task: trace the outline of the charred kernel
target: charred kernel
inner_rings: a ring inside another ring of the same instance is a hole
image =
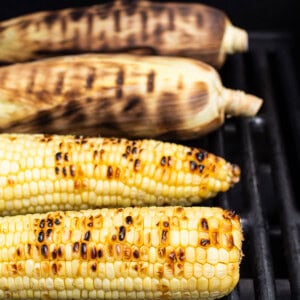
[[[48,246],[44,244],[43,246],[42,244],[41,250],[41,254],[45,257],[49,256],[48,255]]]
[[[164,227],[169,227],[169,222],[168,221],[164,221],[163,224]]]
[[[78,252],[79,250],[79,242],[75,242],[73,245],[73,252]]]
[[[197,152],[196,154],[196,158],[199,162],[203,161],[205,157],[205,153],[203,152]]]
[[[210,240],[208,239],[201,239],[200,241],[200,245],[203,246],[211,245],[210,244]]]
[[[90,239],[90,231],[87,231],[84,236],[84,240],[87,241],[91,240]]]
[[[61,223],[59,219],[57,218],[56,218],[54,223],[57,225],[59,225]]]
[[[201,226],[204,230],[208,230],[209,228],[207,221],[205,218],[202,218],[201,221]]]
[[[56,161],[60,161],[62,158],[62,153],[61,152],[57,152],[55,155],[55,157]]]
[[[21,254],[21,249],[19,248],[17,248],[16,252],[17,256],[20,256]]]
[[[87,254],[87,248],[86,243],[81,243],[81,246],[80,253],[82,257],[82,258],[86,258]]]
[[[162,242],[166,242],[167,241],[168,231],[166,230],[162,230],[162,234],[161,239]]]
[[[169,156],[167,158],[167,165],[170,166],[172,165],[172,158],[173,157]]]
[[[185,255],[184,250],[180,248],[179,251],[179,256],[178,254],[179,260],[183,261],[185,259]]]
[[[160,257],[164,257],[166,253],[166,249],[164,247],[160,247],[159,249],[158,247],[158,254]]]
[[[134,162],[134,171],[139,171],[141,167],[141,160],[140,159],[136,159]]]
[[[49,227],[53,227],[53,220],[51,219],[47,219],[47,226]]]
[[[115,173],[115,178],[119,178],[120,177],[120,173],[121,171],[119,167],[117,167]]]
[[[197,169],[197,163],[194,161],[190,161],[190,170],[193,171]]]
[[[91,265],[91,269],[94,273],[97,269],[97,267],[96,263],[94,263]]]
[[[58,250],[54,249],[51,254],[53,259],[56,259],[57,255],[57,251]]]
[[[176,255],[174,251],[173,251],[171,252],[170,252],[168,257],[173,261],[176,260]]]
[[[124,226],[120,226],[119,233],[118,237],[120,241],[123,241],[125,237],[126,233],[126,228]]]
[[[65,166],[62,168],[62,172],[65,177],[67,176],[67,170]]]
[[[90,252],[91,254],[91,258],[94,259],[97,257],[97,252],[95,247],[92,247]]]
[[[126,216],[126,224],[130,225],[131,224],[133,223],[132,217],[130,216]]]
[[[87,224],[88,227],[92,227],[93,226],[93,222],[91,222]]]
[[[56,166],[55,169],[55,174],[58,175],[59,175],[60,171],[59,167]]]
[[[117,239],[117,238],[115,234],[113,234],[111,238],[113,242],[114,241]]]
[[[205,167],[204,165],[200,164],[198,168],[199,168],[199,172],[202,173]]]
[[[103,252],[100,248],[97,253],[98,258],[101,258],[103,256]]]
[[[111,179],[113,176],[113,170],[112,166],[108,166],[107,171],[107,178]]]
[[[188,151],[187,154],[189,156],[193,155],[192,154],[192,151]]]
[[[131,153],[131,148],[132,147],[128,146],[126,148],[126,153],[129,154]]]
[[[133,155],[138,153],[138,148],[137,147],[133,147],[131,151],[131,152]]]
[[[40,222],[39,226],[40,228],[44,228],[45,226],[45,221],[43,218]]]
[[[48,239],[51,234],[52,232],[52,229],[47,229],[46,234],[46,236]]]
[[[55,276],[57,273],[57,264],[55,263],[53,263],[51,267],[52,272]]]
[[[139,252],[136,248],[133,252],[133,257],[137,259],[139,258]]]
[[[69,169],[70,173],[70,174],[73,178],[75,175],[75,166],[74,165],[70,165]]]
[[[64,159],[67,163],[69,161],[69,157],[68,153],[65,153],[64,155]]]
[[[227,245],[229,249],[230,247],[230,249],[234,247],[234,240],[232,235],[229,235],[227,239]]]
[[[212,232],[211,236],[212,244],[215,245],[219,244],[219,241],[218,238],[219,240],[218,235],[219,235],[218,232]]]
[[[128,154],[124,153],[123,155],[122,153],[122,157],[126,159],[128,158]]]
[[[27,252],[30,256],[31,250],[31,244],[27,244]]]
[[[44,238],[44,232],[42,231],[40,231],[38,235],[38,240],[39,242],[43,242]]]
[[[58,256],[61,257],[62,257],[63,252],[60,246],[57,251]]]
[[[161,166],[165,166],[167,162],[167,160],[165,156],[162,157],[160,162]]]

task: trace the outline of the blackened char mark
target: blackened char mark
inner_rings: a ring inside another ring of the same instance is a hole
[[[86,8],[77,8],[73,10],[69,13],[71,19],[75,22],[79,21],[86,13]]]
[[[51,112],[46,110],[40,110],[42,111],[38,112],[34,118],[33,123],[38,126],[43,126],[51,124],[53,120],[53,117]]]
[[[115,10],[113,14],[114,20],[114,28],[115,32],[119,32],[121,31],[120,22],[120,14],[121,14],[120,10]]]
[[[171,7],[168,11],[168,21],[169,25],[168,28],[170,31],[174,31],[175,29],[175,24],[174,19],[175,19],[174,15],[174,11]]]
[[[48,13],[44,16],[43,21],[48,27],[50,29],[57,20],[60,19],[60,16],[58,12],[50,12]]]
[[[138,3],[138,1],[136,0],[129,0],[125,1],[122,1],[123,5],[124,5],[125,11],[128,16],[130,16],[134,15],[137,9]]]
[[[62,92],[64,84],[64,75],[66,75],[62,72],[57,75],[57,80],[55,84],[54,93],[56,95],[60,95]]]
[[[86,89],[91,89],[93,86],[94,81],[96,76],[95,71],[96,73],[96,69],[94,68],[90,68],[89,71],[88,75],[86,79]]]
[[[203,14],[201,12],[197,12],[196,15],[196,24],[198,28],[199,28],[203,27],[204,23],[204,21]]]
[[[112,10],[114,4],[113,2],[115,1],[110,1],[106,3],[99,6],[95,9],[95,15],[97,15],[103,20],[108,18]]]
[[[140,14],[142,27],[141,25],[142,30],[141,33],[141,38],[144,43],[146,41],[148,37],[147,30],[148,16],[146,11],[141,11]]]
[[[162,35],[164,31],[163,25],[161,24],[157,24],[154,30],[154,35],[155,43],[158,44],[162,43]]]
[[[155,115],[159,116],[158,122],[161,127],[168,130],[172,130],[172,128],[177,127],[182,121],[182,115],[181,117],[182,111],[181,113],[182,108],[179,107],[179,101],[178,97],[176,93],[166,92],[164,92],[159,96],[157,110],[157,114]]]
[[[93,15],[92,13],[88,13],[86,14],[87,22],[87,34],[86,32],[87,40],[87,47],[90,48],[91,48],[92,44],[93,25]]]
[[[131,97],[133,98],[129,98],[126,104],[123,109],[123,112],[126,113],[132,110],[138,106],[141,102],[141,101],[140,97]]]
[[[132,48],[134,48],[136,44],[136,39],[134,34],[130,34],[127,38],[127,45],[129,49]]]
[[[152,93],[154,91],[155,87],[155,73],[156,72],[152,71],[147,75],[147,91],[148,93]]]

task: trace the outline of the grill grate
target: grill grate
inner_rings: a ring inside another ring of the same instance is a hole
[[[263,108],[257,117],[250,119],[228,120],[223,128],[200,141],[201,145],[233,162],[238,163],[242,168],[242,178],[240,183],[232,190],[227,193],[207,202],[206,205],[219,205],[225,208],[234,209],[241,215],[245,238],[243,250],[245,255],[241,267],[241,278],[239,284],[233,293],[225,299],[300,299],[300,238],[298,225],[299,215],[299,206],[296,202],[297,188],[296,182],[292,180],[295,176],[300,157],[295,156],[300,152],[300,102],[295,69],[293,63],[293,55],[290,40],[285,34],[251,34],[250,39],[251,50],[246,54],[240,54],[229,57],[221,72],[222,80],[225,86],[237,89],[241,89],[259,96],[265,100]]]

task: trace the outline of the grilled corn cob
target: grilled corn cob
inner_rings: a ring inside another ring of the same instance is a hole
[[[82,209],[107,206],[154,205],[178,204],[187,205],[214,196],[218,192],[226,191],[239,180],[240,172],[239,168],[226,162],[221,158],[208,153],[204,150],[152,140],[130,140],[111,138],[88,138],[72,136],[62,136],[2,134],[0,138],[0,211],[2,215],[55,210],[63,210]]]
[[[146,1],[113,1],[108,4],[36,13],[19,17],[0,23],[0,61],[9,62],[23,61],[61,52],[114,52],[140,49],[141,53],[156,53],[162,55],[191,56],[196,57],[216,66],[220,66],[224,61],[226,54],[246,50],[248,41],[247,33],[243,30],[233,26],[225,14],[221,11],[205,5],[180,3],[154,3]]]
[[[0,69],[0,128],[6,132],[14,132],[76,134],[92,135],[96,132],[101,132],[102,136],[115,136],[147,138],[187,139],[194,138],[207,133],[219,127],[224,121],[224,115],[233,115],[252,116],[256,114],[262,103],[261,99],[243,92],[224,88],[217,72],[211,67],[198,61],[184,58],[158,57],[154,56],[144,57],[128,55],[108,55],[94,54],[52,58],[41,61],[8,66]]]
[[[80,211],[56,212],[0,218],[0,298],[29,299],[150,299],[213,299],[220,298],[232,291],[239,279],[239,266],[242,255],[242,233],[239,217],[220,208],[196,207],[189,208],[175,207],[149,207],[143,208],[108,209]]]

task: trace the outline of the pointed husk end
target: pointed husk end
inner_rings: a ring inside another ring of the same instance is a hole
[[[260,98],[250,94],[246,94],[245,92],[237,90],[225,89],[224,88],[223,94],[223,98],[225,102],[225,114],[228,116],[238,116],[251,117],[256,115],[261,107],[264,101]]]
[[[248,34],[245,30],[238,27],[233,26],[232,24],[228,24],[225,31],[222,46],[224,53],[229,53],[229,54],[237,52],[243,52],[248,50]]]

